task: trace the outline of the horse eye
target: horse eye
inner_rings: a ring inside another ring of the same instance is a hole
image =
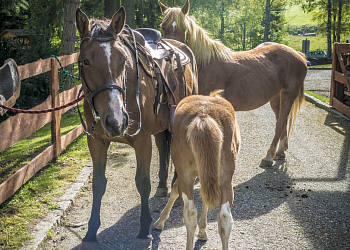
[[[90,62],[86,59],[84,59],[83,62],[84,65],[90,65]]]

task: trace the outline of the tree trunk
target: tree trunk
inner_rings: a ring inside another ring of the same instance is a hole
[[[243,28],[243,45],[242,43],[243,47],[243,51],[247,50],[246,49],[246,24],[244,21],[243,25],[242,30]]]
[[[332,43],[335,43],[336,41],[336,19],[337,17],[336,4],[333,0],[332,3],[333,1],[333,28],[332,26],[333,33],[332,31],[333,35],[333,38]]]
[[[340,40],[341,28],[342,12],[342,0],[337,0],[339,1],[338,4],[338,17],[337,32],[337,36],[336,40],[339,44]]]
[[[117,10],[117,0],[104,0],[104,17],[111,19],[113,15],[119,8]],[[120,3],[119,4],[120,6]]]
[[[224,4],[224,0],[222,0],[221,5],[221,29],[220,34],[222,43],[224,40],[224,12],[225,8]]]
[[[332,6],[332,0],[328,0],[327,7],[328,16],[327,23],[327,57],[330,58],[331,58],[332,50],[331,45],[332,47],[331,40],[331,24]]]
[[[64,16],[63,33],[61,43],[60,55],[68,55],[74,53],[75,49],[76,29],[76,25],[75,21],[76,15],[76,11],[80,6],[80,0],[70,0],[65,3],[64,10]],[[65,83],[63,87],[66,90],[72,88],[73,84],[73,80],[71,77],[67,77]],[[69,71],[70,74],[73,74],[74,66],[75,65],[70,65],[65,68]]]
[[[270,25],[270,6],[271,8],[270,0],[266,0],[266,4],[265,17],[265,27],[264,38],[264,42],[268,42],[269,41]]]
[[[125,8],[126,12],[126,22],[131,28],[135,28],[135,1],[133,0],[122,0],[122,4]]]

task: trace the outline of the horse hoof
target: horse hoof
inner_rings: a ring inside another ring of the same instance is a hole
[[[153,229],[162,230],[163,230],[164,226],[164,223],[161,222],[159,218],[154,224],[153,227]]]
[[[259,166],[262,168],[265,168],[272,167],[273,162],[269,161],[263,159],[260,164]]]
[[[203,231],[201,230],[199,230],[198,237],[197,235],[198,240],[203,241],[207,241],[208,239],[207,235],[204,229]]]
[[[157,197],[163,197],[167,196],[168,192],[168,188],[167,187],[163,188],[158,187],[156,192],[155,195]]]
[[[153,237],[152,236],[145,239],[141,239],[137,238],[134,240],[134,244],[133,249],[136,250],[148,250],[152,249],[152,241]]]

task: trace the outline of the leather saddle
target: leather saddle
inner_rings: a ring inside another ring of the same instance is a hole
[[[8,59],[0,69],[0,102],[1,104],[6,106],[13,107],[16,102],[16,101],[20,94],[20,81],[19,74],[16,62],[12,59]],[[3,115],[7,111],[4,109],[0,108],[0,115]]]
[[[141,53],[147,53],[151,60],[163,60],[161,59],[171,60],[171,57],[178,53],[180,59],[181,65],[187,65],[190,61],[187,55],[181,50],[165,41],[161,39],[161,34],[159,30],[148,28],[140,28],[133,30],[137,44],[143,49],[140,49]],[[175,59],[172,63],[175,70],[177,67],[177,63]],[[124,28],[124,33],[130,35],[130,31]],[[140,55],[144,60],[144,56]]]
[[[168,114],[163,113],[163,119],[167,119],[164,117],[169,117],[171,121],[169,127],[170,131],[173,119],[176,102],[174,94],[175,89],[179,87],[180,99],[182,99],[187,95],[186,90],[186,81],[184,77],[184,73],[183,66],[188,64],[190,61],[189,57],[181,50],[166,41],[161,39],[161,34],[158,30],[145,28],[141,28],[132,31],[135,38],[138,54],[139,61],[146,73],[150,75],[154,80],[155,97],[154,108],[155,119],[157,119],[157,115],[161,104],[167,104],[169,108],[168,110]],[[135,53],[136,51],[133,37],[129,29],[124,29],[122,35],[120,36],[126,45]],[[177,79],[175,75],[175,69],[177,69]]]

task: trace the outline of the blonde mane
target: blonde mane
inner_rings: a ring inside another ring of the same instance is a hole
[[[182,14],[181,8],[168,8],[164,14],[164,19],[162,25],[166,23],[169,25],[175,21],[178,26],[177,28],[187,32],[188,44],[195,56],[198,64],[208,64],[212,59],[223,61],[231,61],[233,51],[225,46],[221,41],[210,38],[209,33],[199,26],[195,18],[191,16]]]

